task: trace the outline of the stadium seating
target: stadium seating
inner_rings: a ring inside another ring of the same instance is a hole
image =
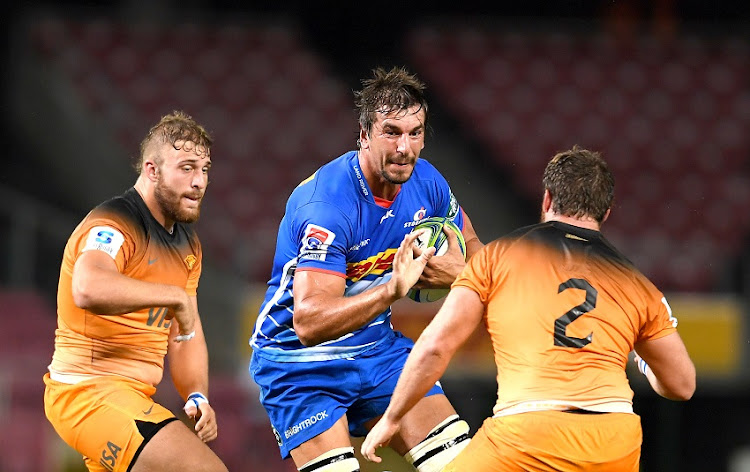
[[[602,34],[517,32],[510,28],[478,29],[449,24],[428,25],[414,30],[407,42],[407,56],[448,109],[464,124],[465,132],[481,142],[495,165],[511,177],[516,190],[530,199],[540,199],[540,177],[548,157],[575,144],[602,152],[612,166],[617,181],[616,204],[611,218],[603,232],[664,290],[710,291],[727,265],[742,249],[743,237],[750,228],[750,175],[745,161],[750,154],[750,139],[745,131],[750,128],[750,45],[737,38],[706,39],[697,36],[680,38],[669,44],[644,37],[626,45]]]
[[[44,416],[43,407],[44,386],[42,378],[51,359],[56,321],[54,308],[37,291],[2,289],[0,291],[0,310],[3,322],[3,340],[0,344],[0,417],[6,427],[0,428],[0,470],[19,472],[36,472],[50,469],[55,456],[53,445],[54,431]]]
[[[159,117],[175,109],[184,109],[207,127],[215,139],[210,187],[203,208],[211,222],[198,222],[198,230],[210,260],[252,280],[265,280],[270,272],[276,233],[286,199],[293,188],[323,163],[355,146],[357,128],[352,113],[350,92],[327,72],[325,62],[303,45],[296,28],[280,19],[243,25],[177,23],[169,27],[140,23],[127,24],[104,19],[76,20],[49,18],[34,23],[30,32],[32,43],[40,58],[65,77],[94,116],[113,126],[113,133],[128,156],[135,155],[144,133]]]

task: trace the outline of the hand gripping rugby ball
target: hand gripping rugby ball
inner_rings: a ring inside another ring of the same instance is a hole
[[[464,238],[460,229],[453,222],[442,217],[433,217],[425,220],[413,228],[413,231],[422,233],[416,238],[415,243],[419,248],[423,250],[429,247],[436,247],[436,251],[435,256],[440,256],[446,253],[448,248],[448,237],[443,231],[444,225],[456,233],[460,248],[465,258],[466,254],[466,247]],[[433,302],[441,299],[449,293],[450,289],[411,289],[407,294],[408,297],[418,302]]]

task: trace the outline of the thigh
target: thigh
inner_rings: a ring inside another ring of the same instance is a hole
[[[510,472],[520,472],[524,469],[519,468],[513,460],[503,460],[502,454],[507,454],[508,450],[501,450],[496,441],[488,437],[487,428],[487,423],[493,419],[486,419],[484,424],[471,439],[466,447],[444,468],[443,472],[459,472],[463,471],[482,472],[493,472],[499,470]]]
[[[161,428],[144,446],[129,472],[227,472],[227,468],[211,449],[204,443],[183,423],[179,421],[172,421]]]
[[[357,367],[363,384],[362,395],[349,410],[348,415],[351,436],[365,436],[387,408],[407,358],[413,347],[413,341],[397,333],[392,343],[364,355],[357,359]],[[425,396],[406,416],[402,425],[402,434],[406,444],[414,443],[409,449],[424,439],[431,429],[449,416],[456,413],[445,396],[440,383],[435,383]],[[391,444],[394,449],[401,451],[400,438],[397,437]]]
[[[163,422],[175,419],[174,415],[167,409],[153,401],[149,395],[154,388],[136,382],[123,379],[100,378],[71,385],[59,383],[45,377],[45,411],[49,420],[63,440],[84,456],[88,468],[92,471],[125,471],[141,448],[145,440],[143,432]]]
[[[331,434],[338,439],[338,433],[324,434],[339,424],[347,425],[346,421],[341,423],[348,409],[360,394],[361,382],[355,366],[355,362],[344,359],[313,362],[274,362],[254,355],[250,368],[253,378],[260,388],[260,400],[268,415],[280,449],[281,457],[285,459],[291,456],[291,451],[317,438],[324,443]]]
[[[448,472],[470,470],[480,472],[495,470],[514,472],[532,471],[549,472],[562,470],[584,472],[638,472],[641,438],[639,417],[631,414],[580,415],[551,411],[518,414],[495,418],[488,418],[469,444],[444,471]]]
[[[320,434],[306,441],[290,451],[291,456],[298,468],[325,453],[334,449],[346,447],[350,447],[351,443],[346,416],[342,416],[329,428]]]

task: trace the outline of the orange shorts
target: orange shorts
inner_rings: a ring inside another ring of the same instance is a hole
[[[87,467],[92,472],[125,472],[144,446],[165,424],[177,419],[174,414],[151,399],[156,389],[152,386],[131,379],[115,377],[100,377],[71,385],[52,380],[47,372],[44,376],[45,386],[44,403],[46,416],[62,439],[83,456]]]
[[[641,423],[639,415],[623,413],[585,414],[554,411],[539,411],[487,419],[465,448],[442,472],[487,472],[499,470],[513,472],[550,472],[554,471],[579,472],[638,472],[642,439]]]

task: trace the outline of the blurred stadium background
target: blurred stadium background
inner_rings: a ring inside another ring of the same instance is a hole
[[[211,181],[198,229],[206,251],[199,302],[211,354],[211,400],[219,415],[220,437],[212,446],[233,471],[293,471],[292,461],[282,462],[246,368],[250,353],[247,343],[269,272],[276,230],[289,191],[321,164],[355,146],[357,128],[351,93],[374,66],[405,65],[428,82],[434,130],[422,155],[443,170],[484,242],[537,220],[542,166],[553,153],[576,144],[601,151],[614,169],[617,185],[616,207],[603,230],[667,295],[680,322],[680,329],[698,369],[699,385],[693,401],[673,404],[654,395],[640,375],[630,375],[644,429],[642,471],[750,471],[750,277],[750,28],[741,2],[655,1],[526,1],[507,6],[477,6],[468,1],[449,8],[425,2],[345,5],[305,2],[237,6],[234,1],[130,1],[99,4],[84,1],[16,4],[5,9],[3,59],[5,162],[0,178],[0,312],[2,322],[0,356],[0,472],[55,472],[83,470],[80,458],[57,437],[43,416],[41,378],[51,354],[55,323],[55,294],[61,253],[70,231],[92,206],[132,185],[136,176],[129,165],[147,128],[172,109],[185,109],[215,135]],[[491,410],[496,389],[489,344],[480,329],[452,364],[444,380],[446,391],[475,431]],[[394,325],[416,338],[437,307],[405,302],[397,304]],[[156,396],[177,412],[181,406],[167,376]],[[392,457],[387,470],[409,470]]]

